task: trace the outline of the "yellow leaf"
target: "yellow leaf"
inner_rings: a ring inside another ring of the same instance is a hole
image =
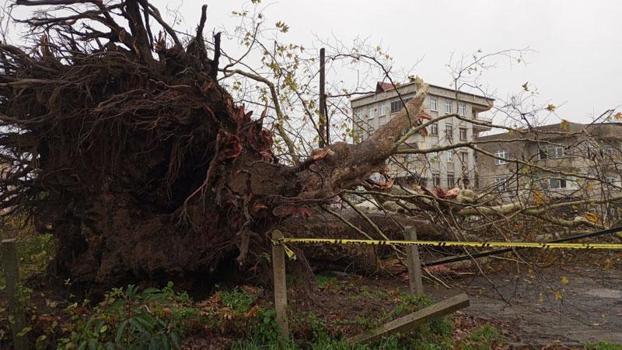
[[[611,258],[607,258],[604,263],[603,268],[607,270],[611,269],[611,268],[613,264],[613,262]]]
[[[564,276],[562,276],[560,280],[560,281],[562,285],[566,285],[570,282],[569,281],[568,277]]]
[[[556,110],[556,106],[552,104],[548,104],[546,108],[544,108],[550,112],[554,112]]]
[[[570,126],[568,121],[564,119],[563,119],[560,124],[560,129],[563,131],[568,131]]]
[[[540,191],[534,191],[534,203],[539,206],[545,204],[546,202],[546,198],[544,194]]]
[[[563,299],[563,295],[561,291],[556,291],[554,294],[555,301],[556,300],[561,300]]]
[[[586,213],[584,216],[588,221],[594,224],[596,224],[599,222],[599,218],[598,214],[590,212],[591,213]]]

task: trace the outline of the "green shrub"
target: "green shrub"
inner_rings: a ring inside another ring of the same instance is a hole
[[[236,287],[235,289],[231,290],[227,290],[219,292],[221,300],[224,305],[229,308],[235,313],[240,314],[248,312],[255,302],[255,298],[243,291]]]
[[[262,309],[257,313],[256,321],[252,327],[249,338],[248,339],[235,342],[232,347],[233,350],[257,350],[261,349],[276,350],[293,350],[297,349],[296,345],[291,340],[283,339],[280,334],[278,326],[276,322],[276,314],[274,310],[270,309]]]
[[[124,289],[114,289],[106,295],[104,300],[89,313],[85,315],[81,312],[82,308],[75,304],[68,308],[74,322],[74,326],[69,337],[61,339],[59,349],[179,349],[182,337],[192,324],[199,320],[199,310],[192,307],[188,295],[184,293],[175,293],[170,282],[165,288],[161,289],[150,288],[140,292],[137,287],[131,285]]]

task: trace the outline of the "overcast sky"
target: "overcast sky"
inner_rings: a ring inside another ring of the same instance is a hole
[[[267,23],[285,21],[290,27],[288,41],[311,46],[315,36],[323,38],[336,37],[347,43],[356,38],[367,38],[370,44],[379,44],[393,56],[397,68],[410,69],[414,63],[420,61],[413,71],[430,83],[447,86],[451,80],[446,66],[452,56],[468,55],[479,49],[489,52],[505,49],[530,48],[525,64],[511,64],[506,60],[502,60],[484,76],[484,82],[496,96],[503,98],[520,90],[522,84],[528,81],[531,88],[537,88],[540,102],[564,105],[557,110],[558,117],[574,121],[588,121],[606,109],[622,105],[622,1],[519,0],[419,1],[382,1],[308,0],[269,1],[264,0],[262,4]],[[231,15],[231,11],[240,9],[247,1],[208,1],[208,24],[210,28],[227,28],[231,31],[239,21]],[[194,27],[198,20],[199,2],[187,0],[178,3],[186,25]],[[167,5],[173,8],[177,2],[170,0]],[[235,44],[224,42],[224,46]]]
[[[366,40],[372,46],[381,45],[394,59],[394,66],[397,71],[413,73],[436,85],[449,86],[451,79],[447,66],[451,57],[468,57],[479,49],[486,53],[500,50],[530,48],[524,64],[511,63],[507,60],[499,59],[495,68],[488,70],[482,79],[489,93],[502,100],[521,90],[521,85],[528,81],[530,90],[538,90],[537,102],[541,104],[551,103],[560,106],[554,115],[548,117],[546,123],[557,122],[561,118],[579,122],[587,122],[609,108],[620,108],[622,101],[622,0],[577,1],[573,0],[474,0],[462,1],[436,0],[432,1],[302,0],[263,0],[260,6],[264,11],[266,27],[282,20],[291,27],[285,40],[312,48],[317,38],[329,39],[335,37],[348,44],[357,38]],[[166,7],[177,10],[183,16],[182,28],[193,31],[198,22],[201,4],[208,3],[208,19],[207,28],[232,32],[240,20],[230,13],[244,7],[249,8],[250,0],[184,0],[150,0],[164,11]],[[223,41],[223,48],[231,53],[239,45],[235,42]],[[377,77],[371,76],[367,85],[373,86]],[[329,75],[327,79],[348,79]]]

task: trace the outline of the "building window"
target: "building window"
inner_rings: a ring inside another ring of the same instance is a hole
[[[494,178],[495,188],[500,192],[506,192],[508,188],[507,184],[507,180],[506,178],[502,176],[499,176]]]
[[[567,183],[566,179],[560,178],[549,178],[549,182],[548,184],[549,189],[563,189],[567,188]]]
[[[453,139],[453,126],[450,124],[446,124],[445,127],[445,136],[447,140],[452,141]]]
[[[495,153],[495,164],[498,165],[502,165],[507,163],[508,154],[507,153],[505,150],[500,150]]]
[[[460,160],[463,165],[468,165],[468,152],[460,152]]]
[[[367,120],[371,121],[374,120],[374,110],[372,108],[368,108],[367,111]]]
[[[540,148],[538,152],[538,156],[539,160],[550,159],[564,158],[566,156],[566,152],[565,147],[561,146],[550,146],[548,147]]]
[[[459,103],[458,106],[458,115],[462,116],[466,116],[466,105],[463,103]]]
[[[453,150],[449,150],[445,152],[446,156],[446,161],[449,163],[453,163],[453,152],[454,154]]]
[[[460,141],[467,141],[467,128],[459,128],[459,135]]]
[[[446,100],[444,103],[444,112],[447,114],[451,114],[452,112],[452,101],[450,100]]]
[[[614,152],[614,148],[613,147],[609,145],[606,145],[602,147],[603,152],[603,156],[612,156]]]
[[[429,107],[431,111],[438,111],[438,101],[437,97],[430,97],[429,100]]]
[[[385,104],[381,104],[380,109],[380,115],[382,116],[387,115],[387,107],[389,107]]]
[[[403,105],[401,101],[399,100],[397,101],[395,101],[391,102],[390,107],[390,112],[392,113],[396,113],[398,112],[402,109]]]
[[[440,187],[440,175],[438,174],[432,174],[432,176],[433,186],[438,187]]]
[[[391,102],[390,107],[390,112],[392,113],[396,113],[402,110],[405,104],[409,103],[407,102],[412,98],[403,98],[400,100],[398,100]]]
[[[452,188],[455,187],[455,178],[453,174],[448,174],[447,177],[447,186],[448,188]]]
[[[557,146],[553,147],[550,154],[552,158],[561,158],[565,157],[565,148],[561,146]]]
[[[607,176],[605,180],[606,180],[606,184],[610,186],[617,186],[618,184],[618,178],[614,176]]]
[[[438,136],[438,124],[434,123],[435,124],[430,125],[430,135],[433,136]]]

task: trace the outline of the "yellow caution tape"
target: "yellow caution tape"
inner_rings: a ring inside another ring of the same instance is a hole
[[[425,246],[446,247],[465,247],[488,248],[529,248],[552,249],[585,249],[608,250],[622,250],[622,244],[610,243],[552,243],[530,242],[512,242],[490,241],[483,242],[461,241],[437,241],[419,240],[415,241],[405,240],[377,240],[355,239],[312,238],[284,238],[273,241],[274,244],[281,244],[288,243],[293,244],[316,245],[407,245]]]
[[[295,260],[297,259],[296,255],[290,248],[283,244],[284,250],[290,260]]]

